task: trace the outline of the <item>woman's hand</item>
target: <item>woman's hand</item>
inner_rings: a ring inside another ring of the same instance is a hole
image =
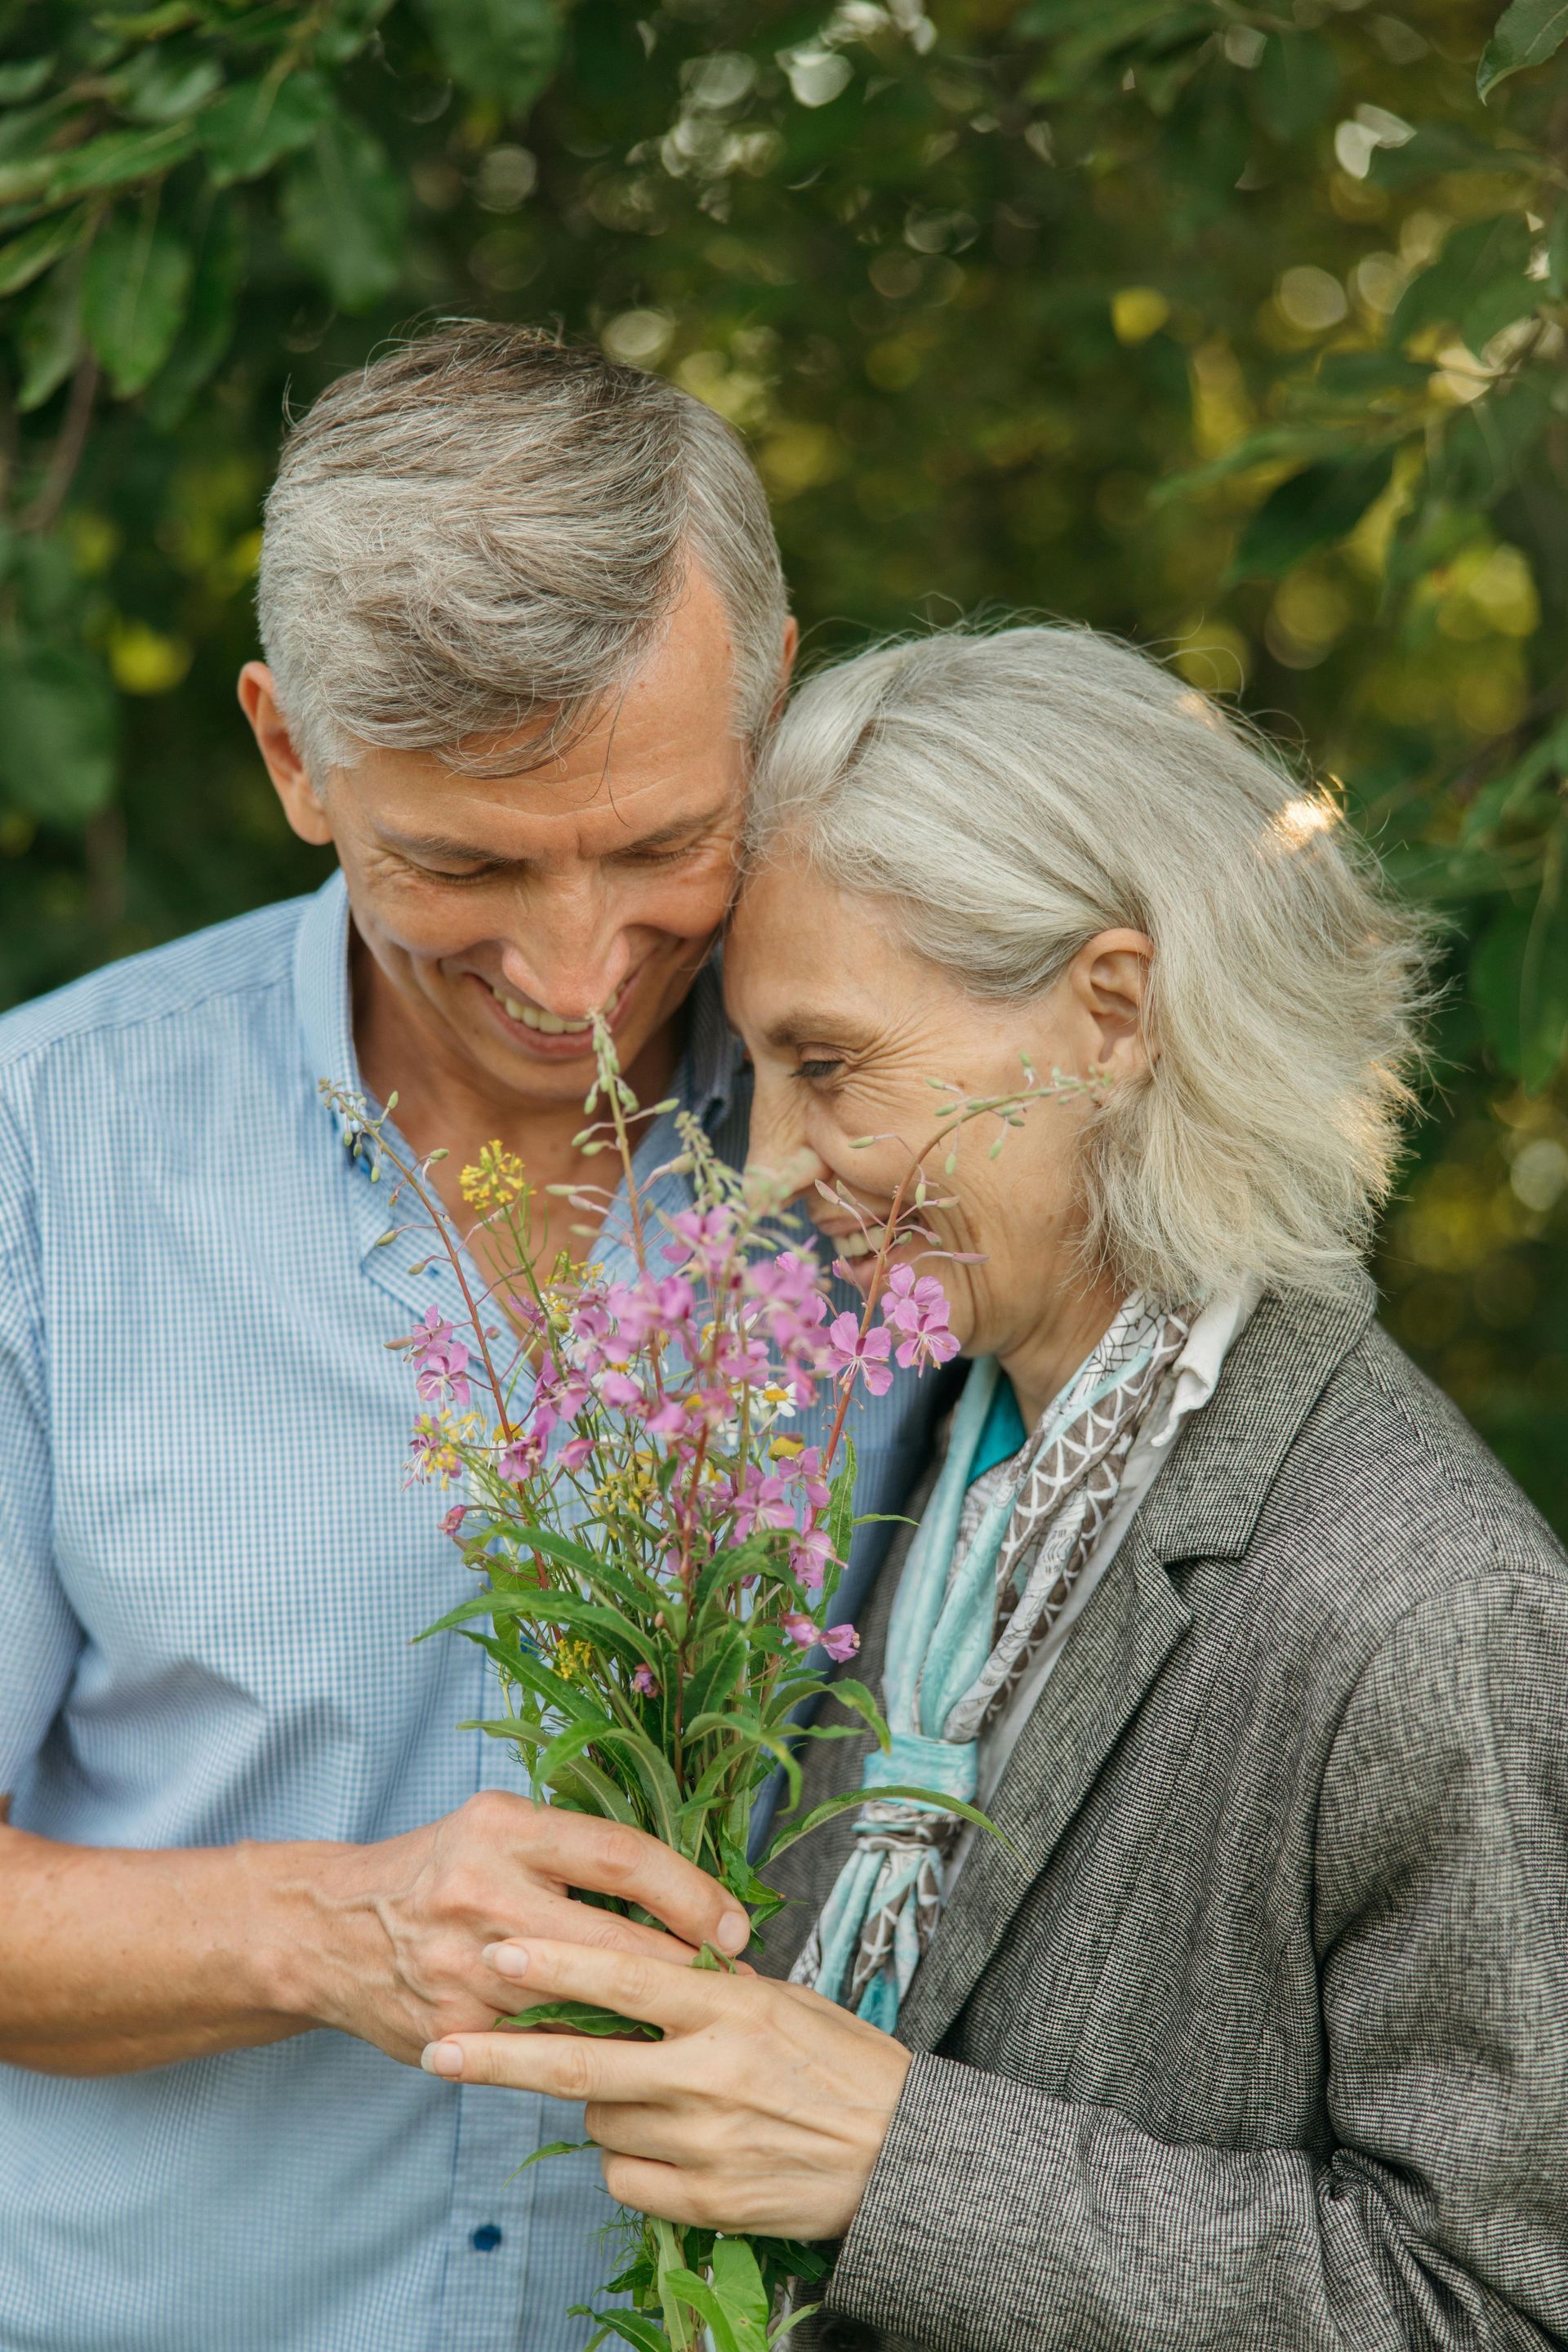
[[[547,2032],[456,2033],[428,2046],[421,2062],[428,2072],[467,2083],[509,2085],[585,2104],[585,2130],[600,2145],[607,2190],[623,2205],[685,2225],[813,2241],[847,2233],[881,2148],[912,2057],[890,2037],[807,1989],[602,1949],[533,1939],[489,1947],[483,1957],[500,1975],[524,1982],[531,2000],[582,1999],[662,2027],[662,2042],[583,2038]]]

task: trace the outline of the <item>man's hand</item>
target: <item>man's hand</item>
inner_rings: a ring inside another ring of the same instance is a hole
[[[518,1935],[583,1943],[605,1950],[685,1961],[703,1941],[731,1956],[743,1948],[752,1930],[744,1911],[711,1878],[640,1831],[490,1790],[434,1824],[373,1846],[321,1849],[292,1893],[289,1913],[296,1939],[277,1960],[284,2001],[292,2011],[372,2042],[395,2058],[415,2064],[426,2044],[444,2034],[487,2027],[516,2006],[516,1985],[485,1958],[486,1949]],[[573,1887],[621,1897],[667,1923],[670,1935],[569,1898]]]
[[[485,1947],[522,1933],[587,1941],[627,1953],[689,1953],[703,1941],[733,1954],[750,1935],[745,1913],[711,1879],[640,1832],[490,1791],[433,1824],[374,1845],[263,1843],[193,1850],[95,1849],[66,1845],[6,1825],[0,1799],[0,2062],[82,2077],[127,2072],[283,2039],[320,2024],[338,2027],[412,2064],[432,2037],[486,2025],[515,2007],[515,1988],[485,1958]],[[670,1937],[568,1897],[572,1887],[620,1896],[667,1923]]]
[[[912,2057],[897,2041],[810,1990],[749,1975],[733,1977],[659,1958],[532,1940],[499,1948],[491,1958],[526,2000],[583,1998],[662,2027],[662,2042],[576,2038],[542,2032],[465,2033],[437,2041],[424,2055],[426,2070],[449,2080],[510,2085],[585,2104],[585,2128],[600,2147],[608,2192],[624,2205],[686,2225],[811,2241],[839,2238],[848,2231],[889,2129]]]

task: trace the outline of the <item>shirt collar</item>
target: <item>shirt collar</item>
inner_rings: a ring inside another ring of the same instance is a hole
[[[306,905],[297,935],[294,969],[296,1004],[312,1078],[326,1078],[351,1092],[362,1091],[353,1038],[349,971],[350,906],[342,870],[335,872]],[[723,1009],[721,953],[715,952],[699,971],[689,998],[687,1043],[674,1089],[682,1106],[708,1125],[725,1115],[734,1101],[743,1057],[742,1045],[728,1024]]]

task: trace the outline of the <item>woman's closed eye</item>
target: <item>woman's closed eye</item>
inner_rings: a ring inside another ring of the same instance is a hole
[[[842,1057],[813,1057],[803,1059],[790,1075],[794,1077],[811,1083],[824,1082],[841,1071],[844,1066]]]

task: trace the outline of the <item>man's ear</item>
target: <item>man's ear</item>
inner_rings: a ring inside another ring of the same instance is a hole
[[[1121,1082],[1149,1076],[1158,1051],[1152,1034],[1150,992],[1154,947],[1148,936],[1129,929],[1100,932],[1084,945],[1068,968],[1068,982],[1079,1018],[1089,1024],[1098,1041],[1093,1056],[1096,1066]]]
[[[333,840],[332,828],[323,803],[300,758],[278,702],[269,667],[254,660],[242,667],[237,684],[237,697],[291,828],[299,837],[313,845],[326,845]]]

